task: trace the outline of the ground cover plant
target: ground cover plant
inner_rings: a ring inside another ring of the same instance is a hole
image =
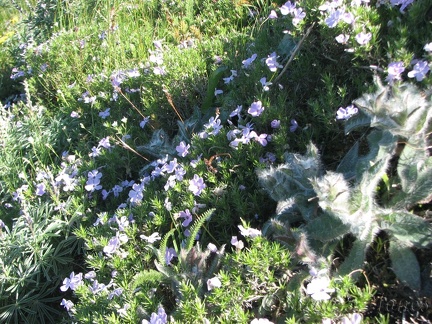
[[[2,33],[0,37],[0,237],[0,323],[167,323],[381,323],[430,321],[432,239],[430,206],[432,190],[431,127],[431,102],[432,8],[427,1],[355,1],[177,0],[118,1],[1,0]]]

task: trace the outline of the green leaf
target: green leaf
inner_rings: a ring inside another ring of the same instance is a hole
[[[353,244],[348,256],[343,262],[339,268],[338,271],[341,276],[347,275],[355,270],[364,268],[363,267],[366,256],[366,252],[370,242],[357,239]]]
[[[371,118],[361,110],[359,110],[358,114],[357,114],[346,121],[345,122],[345,134],[349,134],[351,131],[361,127],[366,127],[370,126],[371,120]]]
[[[336,172],[341,173],[344,175],[345,179],[350,179],[356,176],[355,170],[359,157],[359,142],[356,142],[348,152],[343,158],[339,164],[336,170]]]
[[[381,228],[389,232],[392,236],[408,245],[413,245],[419,248],[423,248],[432,244],[432,227],[425,219],[407,212],[400,211],[384,215],[380,215],[381,220]]]
[[[315,219],[311,221],[304,227],[307,233],[309,238],[320,241],[325,242],[331,241],[340,238],[349,232],[349,226],[345,225],[338,219],[327,214],[323,214]]]
[[[389,246],[390,257],[392,264],[392,269],[400,281],[405,284],[413,290],[418,292],[421,288],[420,267],[417,259],[415,255],[410,248],[404,245],[400,242],[395,240],[390,240],[390,248]]]

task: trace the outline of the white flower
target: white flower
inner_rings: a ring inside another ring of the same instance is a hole
[[[309,284],[307,286],[306,293],[312,297],[313,299],[317,301],[326,300],[330,299],[330,295],[327,293],[334,292],[334,289],[328,287],[330,283],[330,279],[326,277],[316,277],[318,278],[313,278]]]
[[[215,277],[212,278],[207,280],[207,287],[209,291],[210,291],[215,288],[219,288],[223,285],[222,284],[219,278]]]

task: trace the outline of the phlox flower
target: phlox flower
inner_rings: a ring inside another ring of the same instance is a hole
[[[166,73],[165,68],[163,67],[158,66],[153,68],[153,73],[156,75],[165,75]]]
[[[117,313],[118,313],[120,317],[126,317],[127,315],[127,311],[130,307],[130,304],[126,303],[122,308],[117,309]]]
[[[408,72],[408,77],[410,78],[414,78],[414,76],[418,82],[422,81],[426,76],[430,69],[427,61],[419,60],[414,66],[412,71]]]
[[[258,236],[261,236],[261,231],[253,228],[245,228],[241,225],[238,225],[238,227],[240,230],[240,234],[245,237],[249,237],[254,238]]]
[[[96,278],[96,272],[92,270],[93,271],[90,271],[84,275],[84,278],[90,280],[94,280],[92,279]]]
[[[179,156],[184,157],[190,152],[188,151],[191,145],[185,143],[184,141],[181,141],[177,147],[176,145],[176,150]]]
[[[167,248],[165,254],[165,261],[167,265],[171,265],[171,262],[174,257],[177,257],[177,254],[174,248]]]
[[[150,235],[151,236],[140,235],[140,238],[146,241],[151,244],[159,240],[161,240],[161,237],[159,233],[157,232],[155,232]]]
[[[190,209],[187,209],[184,211],[179,212],[179,218],[184,218],[184,220],[182,224],[183,227],[187,227],[192,221],[192,215],[189,210]]]
[[[223,94],[223,90],[217,89],[215,89],[214,94],[216,96],[221,95],[219,94]]]
[[[238,105],[230,114],[229,117],[232,117],[230,118],[237,116],[239,118],[241,118],[240,114],[242,109],[242,105]]]
[[[265,318],[257,318],[253,319],[250,323],[251,324],[274,324],[274,323]]]
[[[295,132],[297,130],[298,126],[298,124],[296,120],[294,119],[293,118],[290,122],[291,125],[289,129],[290,129],[290,132]]]
[[[112,147],[109,140],[109,136],[106,137],[101,139],[98,144],[98,147],[102,147],[108,149]]]
[[[116,288],[111,292],[110,292],[107,298],[108,300],[112,300],[115,296],[119,297],[123,292],[123,289],[119,287],[120,288]]]
[[[268,143],[268,135],[266,134],[259,134],[261,135],[257,136],[254,137],[256,141],[262,145],[262,146],[266,146]]]
[[[41,196],[45,194],[46,192],[46,187],[44,183],[41,183],[36,186],[36,194],[37,196]]]
[[[70,117],[75,118],[79,118],[80,117],[78,113],[76,111],[72,111],[70,115]]]
[[[163,324],[167,323],[167,314],[166,314],[164,309],[160,306],[157,313],[152,313],[150,319],[150,321],[146,320],[143,320],[141,324]]]
[[[207,248],[210,252],[215,253],[218,251],[216,245],[215,245],[212,243],[208,243]]]
[[[350,105],[345,108],[341,107],[338,109],[336,119],[343,120],[347,120],[353,116],[354,115],[358,113],[358,107],[357,109],[354,105]]]
[[[117,232],[116,236],[112,237],[109,241],[107,245],[104,247],[103,252],[107,254],[107,255],[111,255],[114,253],[115,253],[122,243],[126,243],[128,241],[128,237],[126,234]]]
[[[432,52],[432,42],[429,43],[424,46],[424,50],[428,52]]]
[[[366,45],[371,40],[372,36],[373,35],[369,32],[370,33],[365,33],[361,32],[355,36],[355,38],[358,44],[362,45]]]
[[[231,242],[230,242],[234,247],[235,245],[236,249],[240,250],[244,248],[244,244],[243,241],[240,240],[239,241],[237,236],[232,236]]]
[[[285,15],[292,14],[296,8],[296,4],[291,2],[292,1],[287,1],[285,4],[280,7],[280,10],[281,14],[285,16]]]
[[[104,290],[106,290],[107,286],[105,284],[101,283],[98,282],[98,280],[94,280],[92,286],[88,289],[95,295],[96,295]]]
[[[396,80],[401,80],[401,73],[403,73],[405,69],[402,61],[397,61],[399,62],[391,62],[388,66],[388,67],[387,71],[388,75],[385,80],[390,84],[394,84],[392,83]]]
[[[129,195],[130,202],[131,204],[135,204],[141,202],[143,198],[143,194],[144,186],[143,184],[134,184],[133,183],[132,188],[129,192],[128,197]]]
[[[219,288],[223,285],[218,277],[214,277],[207,280],[207,287],[208,291],[210,291],[215,288]]]
[[[140,122],[139,126],[142,128],[144,128],[146,126],[150,119],[150,117],[146,117]]]
[[[271,10],[270,15],[269,13],[268,19],[276,19],[278,18],[277,14],[275,10]]]
[[[63,280],[63,284],[60,288],[60,290],[64,292],[68,290],[69,289],[74,290],[83,283],[82,278],[82,273],[80,273],[76,275],[74,274],[76,273],[72,272],[69,277],[68,279],[68,277]]]
[[[277,62],[277,56],[276,52],[274,52],[270,54],[265,61],[267,65],[271,72],[276,72],[278,68],[282,68],[283,66]]]
[[[203,178],[200,177],[196,174],[194,174],[194,178],[189,181],[189,189],[195,196],[199,196],[204,189],[206,188],[206,184],[204,182]]]
[[[311,296],[314,300],[319,301],[326,300],[330,299],[330,295],[327,293],[330,293],[336,291],[332,288],[329,288],[330,283],[330,279],[326,277],[315,277],[317,278],[313,278],[306,288],[306,293]]]
[[[253,54],[251,57],[242,61],[243,67],[244,68],[246,69],[249,68],[252,63],[253,63],[257,56],[257,54]]]
[[[101,150],[100,147],[93,146],[90,153],[89,152],[89,157],[93,157],[94,158],[100,155],[101,154]]]
[[[99,116],[103,119],[106,119],[109,115],[110,117],[110,108],[108,108],[102,112],[99,112]]]
[[[257,102],[253,102],[248,110],[248,113],[254,117],[256,117],[260,116],[262,112],[263,112],[265,108],[262,106],[262,102],[260,101],[255,101]]]
[[[360,324],[362,321],[362,315],[358,313],[354,313],[344,317],[343,316],[341,324]]]
[[[347,34],[341,34],[339,35],[335,38],[338,43],[342,44],[346,44],[348,41],[350,36]]]
[[[294,16],[292,20],[293,25],[296,26],[305,18],[306,14],[303,10],[302,8],[296,8],[293,14]]]
[[[119,185],[115,185],[110,191],[112,192],[115,197],[118,197],[121,192],[123,191],[123,187]]]
[[[72,301],[68,300],[67,300],[63,298],[60,304],[62,306],[68,311],[69,311],[73,308],[74,304]]]
[[[265,91],[269,91],[270,88],[268,87],[273,84],[271,82],[267,82],[266,79],[266,77],[264,77],[259,80],[262,86],[263,86],[263,90]]]
[[[276,119],[272,121],[271,124],[270,124],[273,129],[277,129],[280,128],[280,122],[281,124],[280,120],[276,120]]]
[[[102,176],[102,172],[101,174],[98,170],[93,170],[88,173],[88,179],[85,186],[85,189],[90,192],[94,192],[93,191],[102,189],[102,187],[100,184],[100,180]]]
[[[404,11],[408,5],[414,2],[414,0],[390,0],[391,5],[395,6],[397,5],[401,5],[400,10],[401,13],[404,13]]]

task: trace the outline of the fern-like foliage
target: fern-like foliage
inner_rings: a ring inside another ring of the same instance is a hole
[[[276,217],[265,226],[263,232],[288,243],[296,239],[295,248],[303,253],[302,261],[314,264],[320,260],[319,255],[328,258],[333,252],[331,248],[348,233],[356,238],[350,251],[338,269],[339,274],[345,275],[356,269],[363,267],[367,250],[379,232],[384,231],[388,234],[392,269],[400,280],[416,291],[421,290],[420,267],[411,247],[424,248],[432,244],[432,228],[426,220],[409,211],[417,204],[430,201],[432,197],[432,158],[429,151],[432,124],[431,91],[422,92],[412,84],[402,84],[394,86],[383,86],[377,79],[377,92],[370,94],[366,94],[354,102],[361,109],[358,115],[347,122],[346,127],[347,132],[359,127],[369,126],[373,128],[367,137],[369,152],[361,156],[359,152],[360,143],[356,143],[341,161],[336,171],[323,174],[319,169],[319,157],[311,144],[306,155],[286,154],[292,159],[287,159],[287,163],[277,167],[258,172],[258,176],[263,186],[278,203]],[[395,188],[384,197],[379,197],[378,188],[384,177],[390,177]],[[294,235],[295,231],[290,227],[293,221],[298,221],[299,213],[305,223],[299,231],[305,235]],[[395,176],[388,172],[391,165],[397,171]],[[306,254],[314,257],[304,258]],[[281,230],[285,226],[285,232]]]

